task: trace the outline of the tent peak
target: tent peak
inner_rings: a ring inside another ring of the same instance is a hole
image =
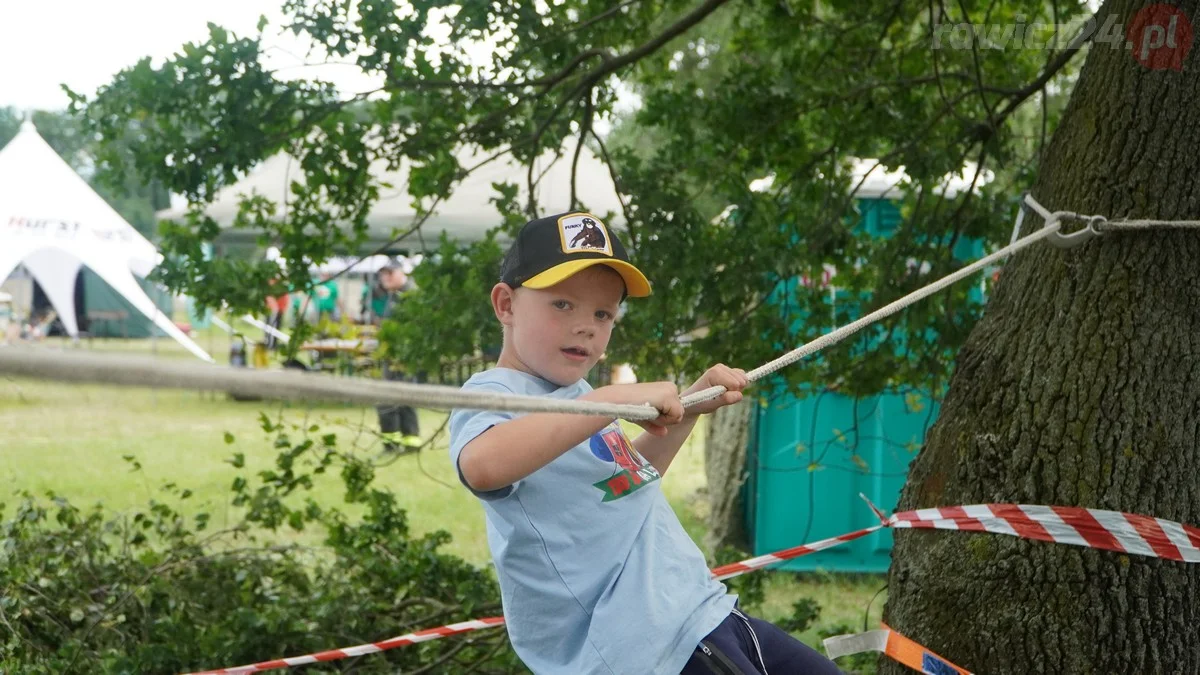
[[[135,278],[146,276],[162,257],[154,245],[143,237],[44,141],[26,116],[20,133],[0,150],[0,248],[0,282],[21,264],[32,274],[58,312],[69,335],[78,335],[75,319],[74,286],[80,267],[85,265],[154,324],[204,361],[213,359],[178,328],[146,294]]]

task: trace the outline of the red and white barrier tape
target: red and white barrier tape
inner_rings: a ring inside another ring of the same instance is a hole
[[[938,529],[994,533],[1193,563],[1200,562],[1200,528],[1142,515],[1076,507],[999,504],[987,504],[923,509],[897,513],[887,517],[871,504],[882,524],[843,535],[795,547],[712,569],[715,579],[723,580],[858,539],[883,528]],[[503,617],[491,617],[424,630],[376,643],[230,668],[207,671],[191,675],[235,675],[359,656],[503,624]]]
[[[206,671],[191,675],[235,675],[336,660],[375,653],[407,645],[434,640],[462,633],[503,625],[504,621],[503,617],[482,618],[419,631],[379,642],[323,652],[302,656],[279,659],[242,666]]]
[[[830,659],[871,651],[881,652],[890,658],[917,671],[930,675],[972,675],[970,672],[950,662],[944,658],[883,624],[883,629],[858,634],[835,636],[824,640],[823,644]]]
[[[1000,504],[988,504],[924,509],[893,514],[887,521],[887,527],[946,529],[1004,534],[1030,539],[1101,549],[1143,556],[1164,558],[1189,563],[1200,563],[1200,528],[1148,516],[1121,512],[1077,507]]]
[[[882,524],[851,533],[799,546],[714,568],[711,572],[717,580],[723,580],[734,577],[778,563],[839,545],[865,536],[883,528]]]
[[[189,675],[237,675],[364,655],[480,629],[503,625],[503,616],[484,619],[464,622],[421,631],[379,642],[303,656],[280,659],[242,666],[194,673]],[[711,573],[719,580],[727,579],[777,563],[845,543],[882,529],[882,524],[855,532],[799,546],[714,568]]]

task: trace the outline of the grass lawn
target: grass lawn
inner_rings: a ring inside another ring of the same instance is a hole
[[[195,492],[184,511],[209,511],[214,527],[237,519],[228,505],[229,487],[237,472],[225,459],[242,452],[250,469],[270,467],[277,453],[258,421],[260,411],[288,423],[321,425],[322,433],[337,432],[340,449],[374,457],[379,453],[374,409],[350,406],[236,402],[220,394],[170,390],[133,389],[0,378],[0,482],[0,501],[13,503],[13,491],[56,492],[81,506],[101,502],[116,512],[145,504],[149,498],[165,499],[158,486],[170,481]],[[444,435],[432,448],[418,455],[407,455],[378,470],[378,483],[391,489],[408,513],[413,531],[447,530],[454,538],[447,550],[483,566],[488,560],[481,505],[458,483],[448,459]],[[789,614],[793,603],[804,596],[815,599],[823,609],[819,623],[800,637],[813,646],[819,645],[819,632],[841,624],[862,630],[866,606],[885,582],[879,577],[768,573],[766,603],[748,609],[774,621]],[[689,532],[698,540],[703,538],[704,499],[697,493],[704,485],[702,424],[683,448],[661,486]],[[151,341],[98,340],[79,349],[145,352],[147,358],[181,358],[187,354],[170,340],[160,338],[155,346]],[[319,482],[313,492],[322,503],[341,504],[338,479],[330,477]],[[226,362],[228,337],[202,335],[198,342]],[[421,410],[421,427],[426,438],[441,426],[446,416],[442,412]],[[877,627],[885,596],[881,595],[872,605],[868,627]],[[123,455],[134,455],[144,469],[133,473]],[[315,532],[295,537],[315,542]],[[48,342],[46,348],[62,348],[63,342]]]

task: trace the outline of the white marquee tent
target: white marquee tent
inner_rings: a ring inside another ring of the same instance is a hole
[[[133,276],[145,277],[162,259],[156,248],[130,225],[61,159],[27,120],[19,132],[0,152],[0,282],[9,276],[19,264],[24,266],[44,291],[70,335],[78,335],[74,294],[76,276],[84,264],[169,336],[175,339],[198,357],[212,363],[213,359],[173,324],[144,292]]]
[[[423,224],[422,231],[426,243],[434,246],[441,232],[460,243],[481,240],[487,230],[499,224],[499,213],[491,201],[496,195],[492,183],[509,182],[519,185],[519,204],[528,202],[527,169],[507,155],[478,167],[456,185],[450,197],[436,206],[434,214]],[[219,191],[205,213],[223,227],[228,227],[234,220],[241,197],[256,194],[270,199],[282,208],[287,199],[292,181],[303,181],[304,175],[298,161],[286,154],[278,154],[262,162],[238,182]],[[385,190],[368,215],[369,238],[372,247],[411,227],[417,216],[405,187],[408,181],[408,160],[400,170],[390,172],[381,161],[373,164],[372,173],[376,178],[394,187]],[[575,146],[569,142],[560,157],[548,152],[534,162],[536,201],[540,215],[570,210],[572,166]],[[618,215],[610,225],[620,225],[622,209],[608,167],[586,145],[581,153],[576,171],[576,198],[587,208],[599,215],[611,212]],[[463,148],[456,157],[462,167],[475,167],[489,157],[489,153]],[[159,219],[178,219],[186,212],[186,208],[172,208],[158,213]],[[414,235],[404,248],[418,248],[417,239]]]

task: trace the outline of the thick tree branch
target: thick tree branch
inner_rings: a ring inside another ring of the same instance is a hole
[[[510,60],[516,60],[536,47],[562,38],[595,24],[616,14],[625,8],[644,0],[626,0],[619,4],[597,15],[579,23],[571,26],[561,32],[532,42],[513,54]]]
[[[615,55],[606,49],[594,48],[583,51],[557,72],[546,77],[510,83],[496,82],[466,82],[450,80],[389,80],[389,87],[399,89],[442,88],[476,88],[487,89],[540,88],[545,93],[564,81],[585,61],[594,57],[601,57],[602,65],[595,70],[587,73],[584,80],[593,83],[652,54],[669,42],[701,22],[710,14],[731,0],[708,0],[681,18],[658,35],[625,54]]]
[[[653,53],[666,44],[699,23],[729,0],[708,0],[665,30],[658,36],[639,47],[606,63],[600,72],[592,74],[597,80],[605,75],[638,61]]]
[[[592,120],[594,113],[594,104],[591,91],[589,91],[585,103],[585,110],[583,119],[581,123],[581,129],[577,145],[572,162],[570,182],[570,197],[569,206],[572,210],[576,208],[578,203],[576,189],[578,164],[587,135],[591,132]]]
[[[947,103],[949,100],[945,89],[940,71],[938,55],[938,50],[933,48],[931,60],[939,95],[943,103]],[[971,120],[968,120],[959,114],[956,107],[952,107],[951,112],[956,118],[969,124]],[[928,9],[931,25],[933,21],[934,7],[933,0],[929,0]],[[944,14],[944,7],[940,1],[938,4]]]
[[[621,206],[626,226],[630,236],[630,250],[636,250],[636,244],[638,240],[635,223],[628,205],[623,195],[623,187],[616,171],[611,157],[604,142],[592,128],[591,133],[598,145],[603,160],[614,186],[616,196]]]
[[[895,0],[892,5],[891,10],[888,16],[885,20],[876,41],[881,44],[887,36],[893,22],[899,17],[901,10],[906,0]],[[871,54],[866,63],[865,68],[869,69],[873,66],[875,59],[882,50],[874,50]]]
[[[997,130],[998,123],[994,116],[994,110],[992,104],[987,100],[982,79],[982,70],[979,56],[978,41],[972,39],[971,47],[975,78],[977,90],[979,94],[981,104],[987,115],[989,128],[992,134]],[[958,0],[959,6],[963,13],[964,18],[968,25],[972,25],[967,9],[963,0]],[[992,7],[989,6],[988,13],[989,19]]]
[[[996,115],[996,124],[998,125],[1011,114],[1027,99],[1042,88],[1065,67],[1091,38],[1091,31],[1081,31],[1064,50],[1053,59],[1033,82],[1020,89],[1010,98],[1008,104]],[[1099,12],[1091,18],[1094,22],[1098,20],[1102,12]]]

